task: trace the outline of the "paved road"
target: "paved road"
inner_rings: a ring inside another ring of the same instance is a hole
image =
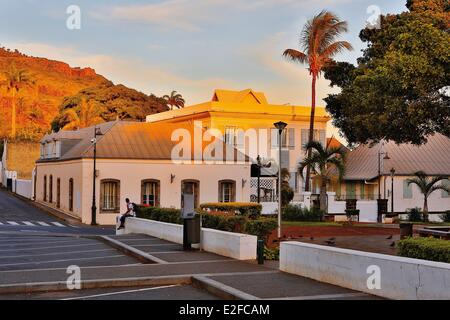
[[[85,226],[81,224],[71,224],[57,218],[38,208],[24,200],[18,198],[3,189],[0,189],[0,232],[12,232],[33,233],[38,232],[42,233],[85,234],[114,234],[114,230],[111,228]]]

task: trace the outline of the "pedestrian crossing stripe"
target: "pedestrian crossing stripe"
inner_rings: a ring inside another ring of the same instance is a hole
[[[22,226],[39,227],[41,226],[46,227],[50,227],[54,226],[59,227],[73,227],[75,226],[65,225],[61,223],[53,221],[46,222],[40,221],[18,221],[20,222],[12,221],[3,221],[5,222],[0,222],[0,226],[5,226],[3,225],[10,226]]]
[[[42,222],[38,221],[37,223],[42,226],[50,226],[50,225],[44,222]]]
[[[28,221],[22,221],[22,223],[28,226],[36,226],[34,224]]]
[[[57,222],[49,222],[56,226],[60,227],[64,227],[66,226],[62,224]]]
[[[19,223],[12,221],[7,221],[7,223],[11,225],[16,226],[21,225]]]

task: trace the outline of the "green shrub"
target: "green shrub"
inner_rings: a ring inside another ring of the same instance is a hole
[[[248,220],[245,225],[245,233],[256,236],[260,239],[267,241],[268,238],[271,233],[278,227],[278,223],[277,220],[273,219],[261,218],[262,219],[252,220]]]
[[[255,203],[243,203],[235,202],[233,203],[205,203],[200,205],[200,208],[207,211],[209,210],[214,211],[230,212],[245,216],[252,217],[250,218],[255,218],[261,215],[262,209],[262,205]]]
[[[231,232],[242,232],[245,228],[246,218],[243,216],[232,216],[228,217],[226,216],[214,215],[202,213],[202,227],[207,228],[219,230]]]
[[[293,200],[294,196],[294,190],[287,184],[283,184],[281,188],[281,198],[282,206],[284,207],[286,206]]]
[[[417,208],[408,209],[406,212],[408,217],[408,221],[413,222],[422,222],[423,220],[423,214],[421,210],[422,209],[415,207]]]
[[[431,238],[408,238],[400,241],[398,244],[399,251],[398,252],[399,255],[405,257],[421,259],[441,262],[450,263],[450,241],[438,239],[430,237]]]
[[[283,210],[282,217],[283,221],[321,221],[326,212],[314,207],[310,209],[305,208],[301,208],[301,206],[297,205],[289,205]]]
[[[450,222],[450,210],[448,211],[447,211],[440,215],[440,219],[441,218],[443,222]]]
[[[345,212],[347,216],[347,217],[358,216],[359,216],[360,212],[360,210],[358,209],[346,209]]]
[[[264,250],[264,259],[267,260],[279,260],[279,248],[275,248],[271,249],[272,248],[265,247]]]
[[[183,220],[181,217],[181,211],[177,209],[167,208],[148,207],[144,207],[140,206],[136,211],[137,218],[142,218],[147,219],[164,222],[178,224],[183,224]]]

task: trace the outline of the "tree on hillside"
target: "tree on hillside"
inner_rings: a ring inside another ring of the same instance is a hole
[[[11,137],[14,138],[16,137],[16,115],[17,111],[16,109],[17,101],[17,97],[21,89],[25,87],[29,87],[34,85],[34,82],[30,74],[24,69],[17,69],[14,63],[8,70],[4,72],[4,77],[7,79],[1,83],[5,86],[7,90],[11,95],[12,114],[11,121]]]
[[[322,11],[307,22],[302,31],[300,37],[300,42],[303,52],[293,49],[288,49],[284,51],[283,56],[292,61],[308,65],[309,71],[312,78],[311,101],[311,109],[309,135],[308,141],[312,142],[314,138],[314,123],[316,100],[316,82],[325,65],[337,54],[345,50],[352,50],[351,44],[346,41],[335,41],[342,33],[347,32],[347,21],[341,21],[335,14],[328,11]],[[305,190],[310,191],[310,168],[308,165],[305,181]],[[307,149],[307,156],[311,157],[312,149]]]
[[[177,93],[177,91],[172,91],[170,95],[165,95],[164,94],[163,99],[165,99],[167,104],[171,110],[184,108],[185,104],[185,100],[182,96],[181,94]]]
[[[66,123],[62,130],[75,130],[88,127],[94,125],[104,122],[104,121],[99,115],[100,111],[97,105],[92,101],[86,101],[86,99],[82,99],[78,112],[73,109],[68,109],[63,112],[62,118]]]
[[[360,39],[368,44],[362,55],[358,60],[358,67],[345,63],[330,63],[325,69],[325,78],[331,81],[332,86],[336,85],[342,89],[340,93],[330,95],[325,99],[328,112],[332,115],[334,125],[340,129],[350,143],[359,143],[376,142],[382,140],[392,140],[398,143],[410,142],[416,144],[424,143],[428,135],[438,132],[450,137],[450,39],[449,28],[450,14],[448,1],[440,0],[409,0],[407,6],[412,11],[394,15],[381,16],[381,29],[365,28],[360,33]]]
[[[315,141],[311,141],[304,146],[314,151],[312,153],[300,162],[298,170],[299,174],[303,177],[304,168],[309,166],[313,171],[320,184],[320,210],[327,210],[327,183],[331,180],[332,168],[335,167],[341,180],[345,172],[345,149],[341,147],[337,148],[329,147],[325,147],[319,142]]]
[[[415,177],[407,180],[407,184],[409,185],[413,184],[417,185],[417,186],[424,197],[423,212],[425,222],[428,222],[428,199],[430,195],[434,192],[438,190],[443,190],[450,193],[450,188],[446,186],[441,184],[436,184],[439,182],[447,179],[447,176],[442,176],[428,177],[426,173],[421,171],[415,173]]]

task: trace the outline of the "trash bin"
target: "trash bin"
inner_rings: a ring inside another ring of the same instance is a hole
[[[183,247],[186,251],[187,250],[191,249],[191,245],[200,243],[200,215],[196,214],[193,218],[185,219],[184,218],[183,229]]]
[[[403,239],[408,237],[412,237],[413,235],[413,224],[411,223],[400,223],[399,228],[400,226],[400,239]]]

